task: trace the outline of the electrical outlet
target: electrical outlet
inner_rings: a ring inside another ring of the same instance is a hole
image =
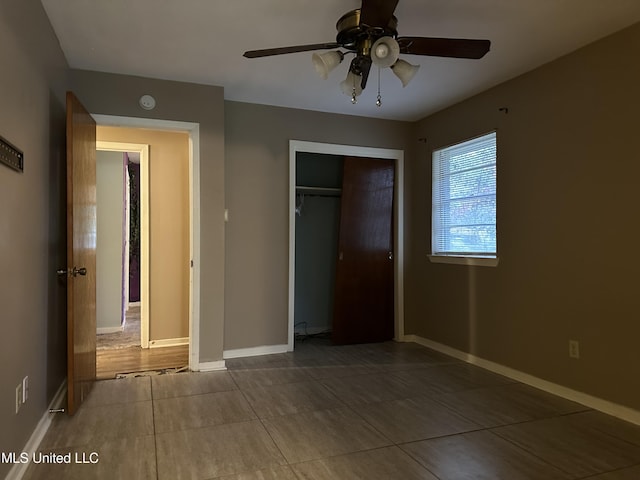
[[[22,403],[26,403],[29,395],[29,378],[30,377],[26,376],[23,378],[22,385]]]
[[[575,340],[569,340],[569,357],[572,358],[578,359],[580,358],[579,345],[579,341]]]
[[[22,383],[21,383],[16,387],[15,407],[15,411],[16,415],[19,411],[22,403]]]

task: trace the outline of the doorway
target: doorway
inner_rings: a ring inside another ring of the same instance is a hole
[[[135,346],[148,349],[149,339],[149,150],[149,144],[143,144],[98,140],[96,145],[98,222],[97,318],[98,350],[109,349],[120,349]]]
[[[185,213],[184,228],[188,233],[185,258],[180,261],[184,269],[181,274],[180,287],[185,289],[187,323],[179,335],[159,335],[157,327],[154,334],[153,319],[145,336],[150,348],[145,353],[146,359],[158,356],[159,351],[167,352],[171,349],[180,349],[185,352],[183,365],[187,365],[192,370],[199,370],[199,296],[200,284],[199,280],[200,258],[199,231],[200,227],[199,208],[200,197],[199,184],[199,125],[194,123],[99,115],[93,115],[99,128],[119,127],[139,132],[141,140],[133,140],[141,143],[146,142],[143,135],[151,130],[173,134],[178,133],[186,136],[187,162],[185,176],[187,187],[185,187],[186,203],[182,209]],[[141,294],[142,313],[144,316],[145,304],[149,304],[150,293],[148,289],[151,282],[143,280]],[[158,175],[157,171],[149,173],[147,164],[146,182],[143,166],[141,162],[141,179],[143,184],[147,182],[152,174]],[[149,236],[142,240],[142,248],[149,248]],[[150,267],[148,262],[141,268],[149,273]],[[156,214],[165,212],[165,208],[156,208]],[[150,228],[142,226],[141,233],[149,232]],[[152,142],[150,153],[157,152]],[[145,256],[143,252],[140,259],[145,263]],[[115,140],[106,136],[101,139]],[[150,277],[143,272],[142,277]],[[172,218],[169,213],[164,217]],[[162,311],[161,307],[155,309]],[[146,258],[151,258],[147,253]],[[141,219],[145,217],[143,212]],[[178,255],[167,255],[173,257]]]
[[[300,205],[301,197],[296,190],[297,182],[297,159],[309,154],[343,157],[365,157],[392,160],[395,171],[393,202],[393,234],[394,254],[392,259],[393,265],[393,293],[394,297],[393,318],[393,335],[396,340],[402,339],[403,335],[404,300],[403,295],[403,177],[403,151],[375,148],[306,142],[291,140],[290,151],[289,240],[289,287],[288,350],[293,351],[296,332],[296,313],[300,306],[300,300],[296,306],[296,272],[301,272],[296,263],[296,220],[304,206]],[[336,220],[330,220],[337,210],[335,203],[330,197],[338,194],[338,185],[331,185],[327,188],[307,192],[330,199],[325,202],[325,221],[329,225]],[[324,173],[326,181],[337,175],[331,161],[328,161],[329,171]],[[328,327],[327,318],[318,320],[314,328],[324,329]],[[325,306],[325,318],[332,309]],[[325,252],[330,256],[332,252]]]

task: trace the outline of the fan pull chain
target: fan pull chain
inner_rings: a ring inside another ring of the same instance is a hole
[[[353,79],[353,85],[352,94],[351,103],[355,105],[357,103],[356,84],[356,78],[357,78],[354,74]]]
[[[377,107],[381,107],[382,104],[382,100],[380,92],[380,67],[378,67],[378,92],[377,96],[376,105]]]

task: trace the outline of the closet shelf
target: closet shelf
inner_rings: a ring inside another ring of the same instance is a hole
[[[296,186],[296,193],[301,194],[309,195],[332,196],[340,196],[342,189],[340,188],[321,187],[307,186]]]

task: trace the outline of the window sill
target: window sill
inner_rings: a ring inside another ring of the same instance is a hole
[[[431,263],[438,263],[473,266],[481,266],[494,267],[498,265],[499,259],[498,257],[471,257],[459,256],[437,255],[427,255]]]

